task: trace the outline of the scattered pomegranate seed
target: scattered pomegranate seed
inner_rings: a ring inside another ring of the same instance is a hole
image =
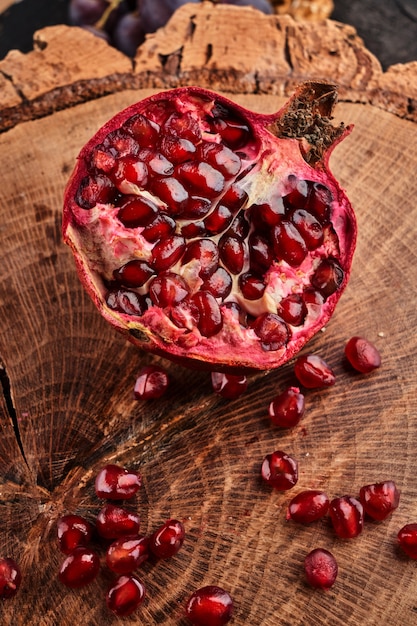
[[[179,521],[171,518],[161,525],[150,537],[149,546],[151,552],[159,559],[168,559],[177,553],[181,548],[185,538],[185,529],[183,524]]]
[[[0,599],[9,599],[16,595],[20,587],[22,578],[20,567],[16,561],[9,557],[2,557],[0,560]]]
[[[102,468],[95,478],[95,490],[97,497],[102,498],[116,500],[128,499],[134,496],[141,486],[141,476],[136,472],[132,472],[124,468],[114,464],[108,464]]]
[[[338,572],[338,567],[336,559],[331,552],[321,548],[317,548],[313,550],[305,557],[304,566],[306,578],[309,584],[314,588],[327,589],[333,586],[336,580]]]
[[[133,576],[121,575],[109,589],[106,596],[106,603],[108,608],[116,615],[121,617],[131,615],[140,605],[144,600],[146,592],[144,584],[140,580]]]
[[[116,539],[128,535],[138,535],[140,524],[140,518],[138,514],[121,507],[116,506],[112,504],[107,504],[98,513],[96,521],[96,527],[100,536],[106,539]]]
[[[212,372],[211,376],[212,384],[214,392],[227,399],[235,399],[245,392],[247,388],[247,380],[246,376],[242,375],[241,376],[228,374],[217,372]]]
[[[362,373],[367,374],[380,367],[381,363],[381,357],[379,352],[373,344],[363,337],[353,336],[347,343],[345,347],[345,354],[349,362],[353,368]]]
[[[69,554],[76,548],[80,546],[87,546],[92,536],[93,528],[91,524],[86,519],[79,515],[69,514],[59,518],[57,522],[57,534],[59,549],[65,554]]]
[[[289,387],[273,399],[269,406],[269,416],[273,424],[282,428],[291,428],[298,424],[305,411],[305,398],[304,396],[297,387]]]
[[[329,498],[325,492],[317,490],[306,490],[296,495],[289,503],[287,513],[287,520],[291,519],[297,523],[306,524],[316,521],[326,515],[329,509]]]
[[[386,482],[376,483],[364,486],[360,489],[359,498],[363,506],[365,513],[375,520],[381,521],[387,518],[399,505],[400,493],[393,481],[384,481]]]
[[[200,588],[191,595],[186,604],[185,611],[186,616],[193,626],[222,626],[228,623],[232,617],[233,609],[233,601],[228,592],[218,586],[211,585]]]
[[[321,388],[334,385],[336,380],[334,372],[322,358],[317,355],[309,354],[297,358],[294,368],[295,374],[300,383],[307,388]]]
[[[69,554],[61,565],[59,572],[59,579],[61,583],[70,588],[80,588],[92,582],[97,577],[100,567],[100,560],[98,555],[92,550],[86,547],[77,547],[71,554]]]
[[[164,369],[158,366],[149,365],[151,366],[146,366],[141,369],[134,385],[134,397],[139,400],[159,399],[166,391],[169,383],[168,375]]]
[[[280,491],[284,491],[292,488],[298,482],[298,463],[294,458],[282,451],[277,451],[267,455],[264,460],[261,469],[262,478],[272,487]]]
[[[398,540],[400,546],[407,556],[413,559],[417,559],[417,523],[409,523],[402,527],[399,531],[397,536]]]
[[[149,545],[149,541],[148,537],[136,535],[137,536],[124,536],[114,541],[108,548],[106,554],[106,563],[109,569],[119,574],[128,574],[132,572],[148,559],[149,553],[148,549]]]
[[[353,497],[347,495],[333,499],[330,503],[329,512],[333,527],[335,532],[338,537],[346,539],[355,538],[362,532],[364,519],[363,507],[360,501]]]

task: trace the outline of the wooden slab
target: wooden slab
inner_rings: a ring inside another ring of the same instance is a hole
[[[392,93],[412,103],[417,85],[401,82],[412,67],[389,72],[399,78],[384,92],[382,71],[377,82],[353,76],[336,111],[337,119],[356,124],[353,134],[337,148],[330,163],[357,210],[359,237],[351,281],[325,331],[313,340],[308,348],[324,357],[335,369],[338,383],[332,389],[307,393],[307,413],[298,427],[286,432],[271,428],[266,414],[273,396],[294,380],[291,362],[277,371],[251,376],[247,393],[237,401],[225,401],[213,395],[208,374],[183,370],[164,361],[173,380],[168,395],[157,402],[139,403],[131,395],[138,367],[156,360],[139,353],[104,323],[78,282],[71,253],[62,243],[60,228],[63,190],[79,149],[103,122],[123,107],[149,94],[149,89],[120,89],[111,78],[106,85],[115,92],[101,98],[83,77],[71,93],[79,92],[81,104],[61,96],[69,93],[68,82],[56,69],[60,85],[53,96],[63,110],[27,108],[31,97],[14,107],[14,125],[0,135],[2,183],[0,190],[0,376],[3,392],[0,396],[0,551],[21,561],[24,579],[18,597],[0,606],[2,624],[82,625],[133,624],[186,626],[182,611],[187,596],[204,583],[224,586],[235,598],[234,626],[309,626],[416,625],[415,564],[398,552],[395,535],[404,523],[417,522],[415,467],[417,443],[416,396],[417,342],[415,330],[417,277],[415,251],[417,143],[412,107],[402,116],[402,104],[394,107],[396,115],[383,109],[384,100],[392,111]],[[77,512],[93,518],[102,504],[94,498],[93,479],[99,468],[110,461],[141,470],[144,484],[134,505],[141,512],[143,533],[148,533],[169,516],[183,519],[188,533],[182,551],[169,562],[145,564],[139,573],[148,588],[147,599],[138,614],[122,620],[109,615],[102,598],[110,577],[106,573],[90,586],[77,592],[66,590],[55,580],[61,557],[56,547],[54,523],[63,512]],[[364,483],[394,479],[401,490],[400,508],[384,523],[367,523],[362,536],[350,541],[337,540],[326,520],[308,528],[284,521],[288,499],[305,488],[324,488],[331,497],[356,493]],[[291,493],[277,494],[261,484],[258,471],[265,454],[281,448],[299,459],[300,481]],[[308,588],[301,572],[305,554],[319,545],[333,551],[339,563],[339,578],[333,589],[325,594]],[[343,345],[352,334],[364,334],[380,348],[384,365],[370,376],[354,375],[343,360]],[[284,87],[270,79],[274,94],[262,94],[237,71],[229,81],[224,70],[225,85],[234,85],[233,99],[258,111],[272,112],[282,105]],[[327,23],[322,28],[339,32],[337,65],[346,63],[344,50],[352,44],[351,28]],[[304,58],[298,29],[286,35],[292,58]],[[136,71],[142,54],[172,35],[173,23],[138,51]],[[13,84],[33,59],[29,54],[7,70]],[[237,38],[247,22],[240,12],[234,22]],[[197,70],[180,75],[180,83],[197,79]],[[55,87],[33,98],[39,108]],[[361,55],[376,69],[378,65],[363,48]],[[251,12],[251,19],[264,26],[264,18]],[[222,23],[213,11],[222,44]],[[23,80],[18,90],[34,88]],[[360,93],[362,102],[345,94]],[[276,28],[278,51],[282,33]],[[290,71],[285,88],[294,80]],[[309,63],[304,75],[314,72]]]

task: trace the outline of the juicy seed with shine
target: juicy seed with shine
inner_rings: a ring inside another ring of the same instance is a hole
[[[360,501],[353,497],[349,496],[343,496],[334,499],[330,502],[329,513],[333,528],[336,534],[339,538],[348,539],[357,537],[362,532],[363,528],[364,518],[363,507]]]
[[[106,552],[106,563],[110,570],[118,574],[128,574],[132,572],[148,559],[149,555],[149,538],[143,536],[135,535],[133,536],[124,536],[111,543]]]
[[[229,622],[232,617],[233,611],[233,600],[229,593],[222,588],[215,585],[209,585],[196,590],[189,598],[185,607],[185,614],[190,623],[194,626],[224,626]]]
[[[91,539],[93,531],[93,528],[89,521],[79,515],[71,514],[67,514],[59,518],[57,522],[57,537],[59,549],[65,554],[69,554],[76,548],[80,546],[87,546]]]
[[[277,350],[284,347],[287,343],[290,337],[290,332],[288,327],[282,319],[278,315],[271,313],[265,313],[265,314],[258,316],[253,323],[252,327],[256,334],[260,338],[264,350]]]
[[[305,410],[305,398],[304,396],[297,387],[289,387],[274,398],[269,405],[269,416],[272,424],[281,428],[292,428],[297,425],[304,414]]]
[[[300,384],[307,388],[322,388],[331,386],[335,384],[336,378],[334,372],[324,360],[317,355],[311,354],[299,356],[294,367],[295,374]]]
[[[336,559],[331,552],[321,548],[316,548],[305,557],[304,565],[304,569],[307,581],[312,587],[326,590],[333,586],[336,580],[338,572],[338,567]]]
[[[265,482],[278,491],[285,491],[294,487],[298,480],[298,463],[293,457],[282,451],[277,451],[267,455],[264,460],[261,469],[261,476]]]
[[[16,561],[9,557],[0,557],[0,599],[8,599],[14,597],[17,593],[20,587],[22,579],[20,567]]]
[[[139,473],[130,471],[123,467],[113,464],[108,464],[101,469],[97,475],[95,481],[95,491],[98,498],[116,500],[120,500],[132,498],[137,492],[141,486],[142,482],[141,477]]]
[[[323,518],[328,512],[330,502],[326,493],[319,490],[305,490],[296,495],[289,503],[287,511],[287,520],[292,520],[301,524],[308,524]]]
[[[162,308],[176,305],[183,300],[190,294],[186,283],[182,277],[172,272],[161,273],[155,278],[150,285],[149,294],[153,304]]]
[[[215,393],[227,399],[235,399],[242,395],[247,390],[247,378],[243,375],[235,375],[218,372],[212,372],[211,375],[212,386]]]
[[[417,523],[408,523],[400,529],[397,535],[398,542],[401,548],[405,553],[409,557],[413,559],[417,559]]]
[[[374,520],[381,521],[387,518],[399,505],[400,493],[394,481],[391,480],[362,486],[359,494],[359,499],[362,504],[365,513]]]
[[[183,524],[178,520],[174,519],[170,519],[165,522],[150,536],[149,543],[149,548],[153,555],[160,559],[168,559],[175,555],[182,547],[185,537],[185,529]]]
[[[147,400],[160,398],[167,390],[169,383],[169,378],[166,370],[158,366],[148,365],[150,366],[144,366],[140,371],[134,385],[134,397],[138,400]]]
[[[345,346],[345,354],[352,367],[360,373],[367,374],[380,367],[381,363],[381,357],[379,352],[375,346],[368,340],[362,337],[354,336],[349,340]]]
[[[100,567],[100,559],[96,552],[86,547],[80,546],[70,553],[61,565],[58,576],[61,583],[70,588],[80,588],[91,583],[97,577]]]
[[[125,508],[111,504],[106,504],[99,512],[96,519],[96,529],[100,536],[105,539],[116,539],[128,535],[135,535],[139,533],[140,521],[139,515]]]
[[[117,616],[123,617],[131,615],[140,605],[144,600],[146,592],[144,584],[140,580],[133,576],[129,575],[122,575],[115,581],[107,591],[106,600],[107,607]]]

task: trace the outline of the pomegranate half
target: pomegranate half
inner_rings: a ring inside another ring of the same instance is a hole
[[[183,364],[218,371],[269,369],[278,367],[294,355],[328,321],[348,281],[356,239],[356,220],[348,199],[329,170],[328,163],[332,148],[351,131],[351,127],[331,125],[330,119],[337,97],[335,86],[317,82],[302,83],[287,104],[277,114],[259,114],[247,110],[216,93],[196,87],[177,88],[156,94],[123,110],[104,125],[82,149],[65,193],[63,227],[64,241],[71,246],[81,280],[104,318],[141,348]]]

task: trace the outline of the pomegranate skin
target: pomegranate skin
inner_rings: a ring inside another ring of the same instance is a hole
[[[356,221],[350,202],[329,170],[329,158],[334,147],[351,132],[353,126],[332,127],[328,122],[337,97],[335,86],[313,81],[299,86],[290,101],[275,114],[256,114],[216,93],[196,87],[184,87],[153,95],[116,114],[84,145],[64,193],[63,239],[72,249],[79,277],[103,317],[138,347],[190,367],[234,374],[277,368],[295,355],[329,320],[347,284],[356,242]],[[167,272],[178,276],[178,287],[171,304],[165,296],[162,306],[152,300],[151,283]],[[311,115],[317,122],[314,133],[300,134],[301,122]],[[196,244],[190,254],[189,247],[198,237],[215,243],[203,249]],[[257,245],[253,252],[249,240]],[[207,252],[214,252],[209,262]]]

